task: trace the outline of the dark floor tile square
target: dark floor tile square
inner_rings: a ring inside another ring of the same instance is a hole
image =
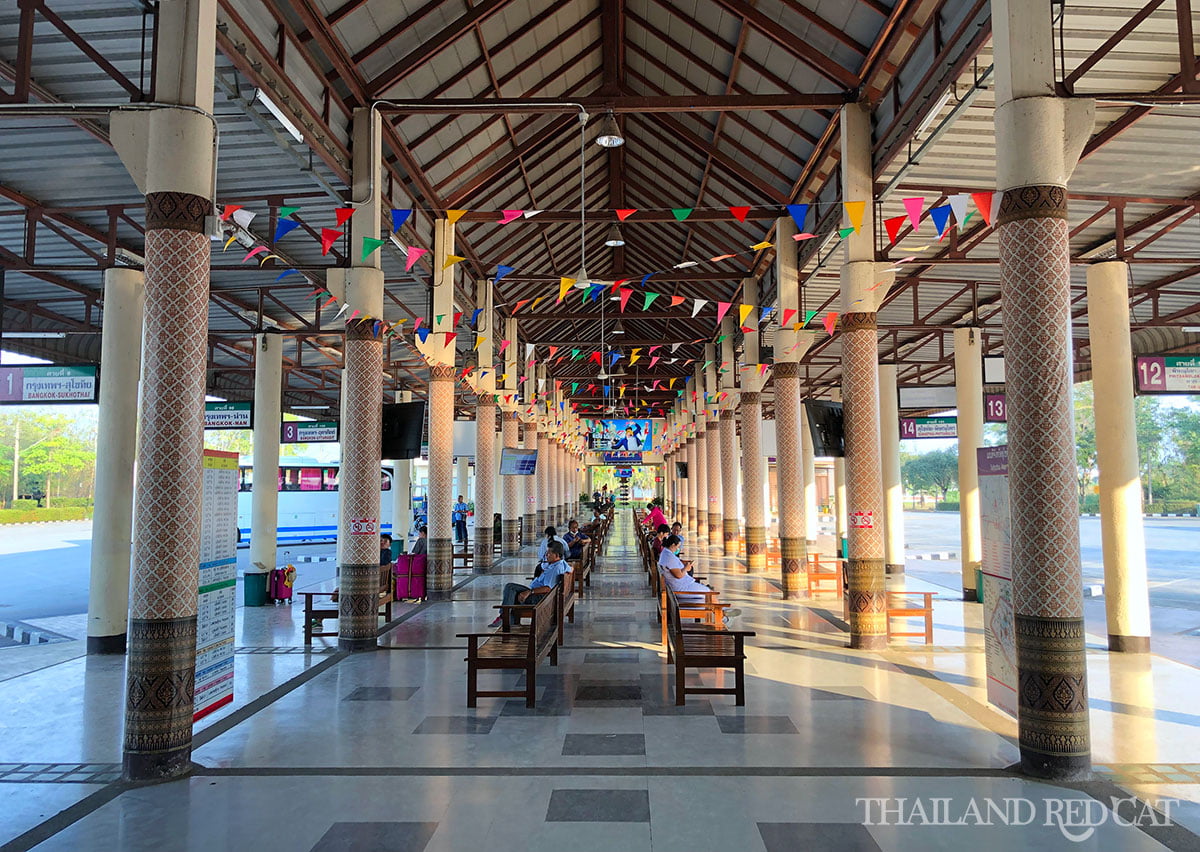
[[[348,701],[407,701],[420,687],[386,687],[360,686],[348,694],[343,700]]]
[[[856,824],[830,823],[761,823],[757,824],[766,852],[791,852],[798,849],[835,849],[841,852],[881,852],[881,848],[864,825]]]
[[[496,721],[496,717],[444,716],[428,716],[413,730],[413,734],[489,734]]]
[[[600,756],[607,755],[645,755],[645,736],[641,734],[566,734],[562,751],[562,755]]]
[[[648,790],[583,789],[556,789],[552,793],[546,817],[546,822],[650,822]]]
[[[788,716],[747,716],[717,715],[717,719],[722,733],[731,734],[799,734],[798,730]]]
[[[639,663],[641,659],[641,655],[639,651],[613,651],[611,652],[586,652],[584,659],[584,664],[630,664]]]
[[[613,702],[617,701],[632,702],[640,702],[642,698],[642,690],[640,684],[632,683],[603,684],[599,683],[581,683],[575,693],[575,701],[580,702]]]
[[[848,687],[839,687],[837,691],[833,691],[810,688],[808,691],[812,700],[873,700],[873,695],[862,687],[850,686]]]
[[[647,701],[643,702],[642,716],[714,716],[715,714],[711,701],[707,699],[699,699],[693,696],[688,698],[685,705],[679,706],[674,703],[673,696],[669,701],[657,702]]]
[[[312,852],[423,852],[438,826],[437,822],[339,822],[333,824],[321,839],[312,848]]]
[[[526,707],[524,699],[511,699],[506,701],[501,709],[500,716],[505,717],[533,717],[556,716],[571,716],[573,704],[569,700],[544,698],[537,700],[535,707],[531,708]]]

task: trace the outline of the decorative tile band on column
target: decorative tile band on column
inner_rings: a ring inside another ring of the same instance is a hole
[[[761,526],[753,527],[747,526],[745,530],[746,540],[745,538],[746,547],[747,565],[749,570],[766,568],[767,547],[766,536],[766,528]]]
[[[136,480],[136,505],[131,580],[123,766],[128,780],[158,780],[185,774],[190,766],[194,682],[202,488],[203,406],[206,376],[210,245],[203,224],[212,207],[207,199],[184,192],[154,192],[145,198],[145,304],[141,414]]]
[[[129,644],[123,767],[125,778],[133,780],[150,780],[176,777],[189,771],[192,743],[192,718],[194,702],[196,631],[197,620],[194,616],[166,619],[130,618],[128,630]]]
[[[721,456],[720,426],[718,420],[709,420],[706,426],[706,470],[707,484],[706,491],[708,516],[707,537],[709,548],[721,548],[723,544],[723,531],[724,521],[722,511]]]
[[[341,508],[346,516],[339,525],[342,537],[339,588],[338,647],[344,651],[359,651],[376,648],[379,571],[378,563],[380,496],[378,484],[379,474],[382,385],[382,341],[376,337],[373,320],[354,320],[346,322],[342,457],[339,487],[343,490]],[[358,522],[363,532],[354,532],[349,525]]]
[[[1090,771],[1090,740],[1086,693],[1086,658],[1082,617],[1081,564],[1078,533],[1078,506],[1072,400],[1071,301],[1066,189],[1058,185],[1036,185],[1005,190],[997,221],[1002,298],[1006,329],[1006,363],[1012,539],[1013,596],[1018,660],[1018,726],[1023,771],[1038,777],[1065,779],[1085,777]]]
[[[501,524],[502,540],[502,555],[507,558],[518,555],[520,544],[520,534],[521,522],[519,518],[514,519],[512,518],[504,517]]]
[[[841,319],[846,486],[849,514],[848,545],[849,606],[852,648],[879,649],[887,645],[885,606],[886,602],[882,527],[883,503],[879,425],[876,314],[867,312],[848,312]]]
[[[795,538],[780,538],[781,553],[782,589],[784,600],[799,596],[802,591],[806,591],[806,569],[807,555],[804,540]]]
[[[449,599],[453,581],[452,519],[454,466],[453,461],[453,432],[454,366],[438,364],[430,366],[429,397],[429,409],[428,550],[427,592],[430,599],[442,600]]]
[[[1020,713],[1019,739],[1023,772],[1036,776],[1061,778],[1067,775],[1082,779],[1090,774],[1090,735],[1088,725],[1088,706],[1085,671],[1080,669],[1077,649],[1085,643],[1083,618],[1046,618],[1018,615],[1014,622],[1018,661],[1018,702]]]

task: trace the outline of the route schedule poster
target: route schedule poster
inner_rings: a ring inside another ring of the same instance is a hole
[[[234,647],[236,600],[236,563],[238,454],[206,449],[203,456],[203,489],[197,621],[197,652],[195,676],[194,721],[232,701],[234,684]]]
[[[988,701],[1016,718],[1017,712],[1017,662],[1015,642],[1015,620],[1012,595],[1011,542],[1007,446],[977,448],[982,530],[982,570],[987,688]]]

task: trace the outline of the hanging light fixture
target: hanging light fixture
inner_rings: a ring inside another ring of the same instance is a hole
[[[625,245],[625,241],[621,233],[620,229],[616,223],[612,223],[608,229],[606,238],[605,245],[609,247],[619,247]]]
[[[621,322],[619,318],[615,323],[612,329],[612,334],[625,334],[625,331]]]
[[[611,110],[602,121],[599,132],[596,138],[596,143],[602,147],[609,148],[619,147],[625,143],[625,139],[623,136]]]

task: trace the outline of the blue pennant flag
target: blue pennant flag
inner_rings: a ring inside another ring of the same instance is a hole
[[[431,331],[429,327],[423,327],[419,329],[418,328],[417,333],[422,343],[425,343]]]
[[[475,309],[469,324],[474,327],[479,316],[483,311],[483,309]]]
[[[952,208],[948,204],[928,209],[928,214],[935,227],[940,238],[945,231]]]
[[[763,308],[760,319],[760,323],[766,321],[768,317],[774,310],[774,306],[768,306]]]
[[[281,273],[275,280],[277,282],[282,279],[292,274],[301,274],[298,270],[294,268],[290,268]]]
[[[412,213],[412,209],[391,209],[391,216],[393,228],[393,233],[397,232],[405,223],[410,217]]]
[[[498,283],[503,278],[515,270],[514,267],[502,265],[498,265],[496,274],[494,277],[494,283]]]
[[[790,204],[785,207],[792,217],[796,225],[798,232],[803,233],[805,230],[805,222],[809,208],[809,204]]]
[[[300,227],[300,222],[290,219],[280,219],[277,224],[277,228],[274,237],[274,242],[277,242],[289,233],[296,228]]]

